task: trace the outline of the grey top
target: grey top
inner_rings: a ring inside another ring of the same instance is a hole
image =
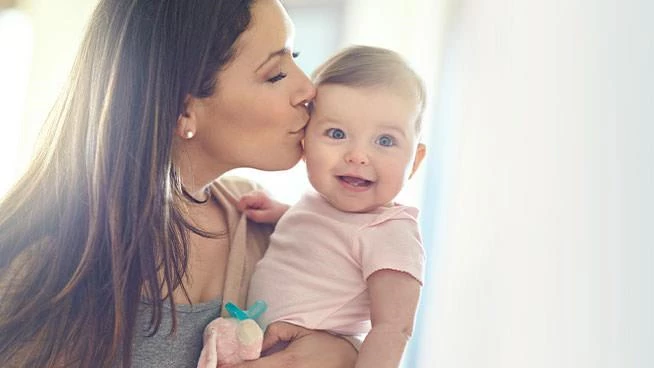
[[[219,316],[221,308],[221,299],[192,305],[176,305],[177,311],[177,329],[174,335],[169,334],[172,326],[171,311],[168,305],[164,304],[161,326],[155,335],[148,337],[148,329],[151,312],[151,305],[143,302],[137,315],[135,335],[133,345],[133,357],[132,363],[133,367],[182,368],[186,367],[195,368],[202,348],[202,336],[204,328],[208,323]]]

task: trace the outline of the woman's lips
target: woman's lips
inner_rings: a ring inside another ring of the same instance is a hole
[[[289,133],[292,134],[298,134],[302,133],[303,134],[309,122],[310,118],[308,115],[307,115],[303,121],[303,125],[299,128],[295,130],[290,131]]]
[[[303,134],[305,130],[306,126],[307,125],[305,125],[300,128],[296,130],[290,131],[290,134]]]

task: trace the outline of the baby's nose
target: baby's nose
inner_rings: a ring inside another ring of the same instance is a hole
[[[367,154],[361,150],[350,150],[345,156],[345,161],[350,164],[363,165],[368,165],[369,163],[369,158]]]

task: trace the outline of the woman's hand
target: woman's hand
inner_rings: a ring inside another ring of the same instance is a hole
[[[255,368],[296,367],[345,368],[354,367],[358,355],[351,343],[340,337],[321,331],[310,330],[284,322],[277,322],[270,325],[265,332],[263,347],[264,352],[278,343],[288,341],[289,345],[285,349],[259,359],[230,366],[230,368]]]

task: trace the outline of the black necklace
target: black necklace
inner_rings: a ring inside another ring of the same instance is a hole
[[[208,186],[205,188],[204,192],[206,195],[205,199],[201,200],[199,200],[194,197],[189,193],[188,193],[186,189],[182,185],[182,192],[183,196],[192,202],[198,204],[203,204],[207,203],[211,195],[210,191]]]

